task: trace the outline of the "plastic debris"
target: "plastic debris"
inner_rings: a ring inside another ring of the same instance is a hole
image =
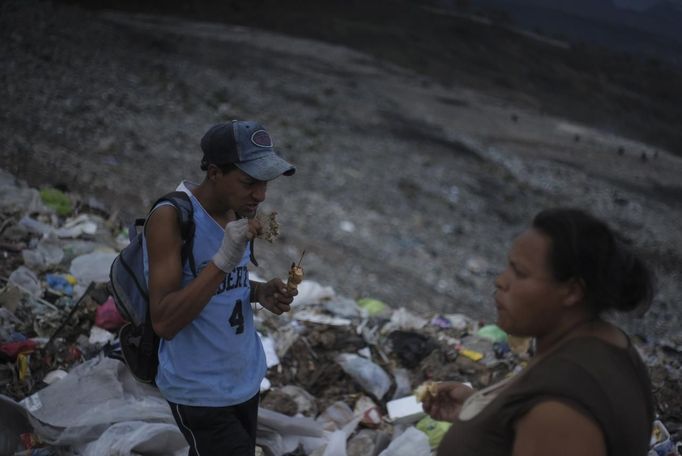
[[[40,190],[40,196],[44,204],[54,210],[58,214],[56,215],[65,216],[70,215],[73,211],[73,206],[71,200],[66,194],[59,190],[54,188],[45,188]]]
[[[113,251],[98,251],[76,257],[72,260],[69,272],[77,279],[80,284],[86,285],[92,282],[99,283],[105,283],[109,281],[109,274],[111,265],[117,253]]]
[[[0,169],[0,211],[12,211],[4,226],[3,260],[0,276],[0,454],[43,456],[67,454],[99,455],[114,451],[123,456],[144,453],[143,449],[163,455],[187,454],[187,446],[159,392],[136,383],[117,359],[118,341],[116,332],[122,323],[106,287],[111,259],[123,244],[122,230],[94,214],[80,213],[67,220],[42,203],[36,190],[17,187]],[[290,313],[276,317],[268,312],[258,312],[255,321],[266,352],[268,372],[262,383],[257,448],[260,454],[283,455],[430,455],[450,425],[427,418],[412,394],[415,387],[428,380],[456,380],[481,388],[524,368],[533,350],[532,340],[505,335],[500,328],[458,313],[429,315],[413,313],[404,308],[393,309],[384,302],[370,298],[356,300],[336,294],[332,288],[304,279]],[[659,415],[652,434],[650,456],[678,455],[682,430],[678,417],[682,402],[676,386],[682,378],[682,338],[652,341],[632,339],[650,368]],[[467,263],[469,275],[487,275],[488,266],[477,261]]]
[[[369,316],[373,316],[381,314],[387,306],[386,304],[379,300],[370,298],[362,298],[357,301],[358,306],[363,309],[367,312]]]
[[[69,281],[67,277],[61,275],[53,274],[46,274],[45,278],[48,286],[51,290],[68,295],[73,295],[73,284]]]
[[[424,416],[415,426],[416,428],[426,434],[431,448],[437,448],[445,434],[449,429],[453,423],[435,420],[429,416]]]
[[[442,316],[448,320],[453,328],[460,331],[464,331],[473,326],[473,320],[465,315],[461,314],[450,314]]]
[[[110,295],[106,300],[106,301],[97,307],[95,318],[95,325],[101,328],[112,331],[120,329],[126,322],[126,321],[120,313],[117,308],[112,297]]]
[[[10,283],[27,292],[32,296],[37,297],[41,295],[43,291],[37,276],[32,270],[24,266],[21,266],[9,275],[9,283]]]
[[[499,343],[507,341],[507,334],[500,328],[497,325],[491,324],[483,326],[477,331],[476,335],[483,338]]]
[[[43,382],[49,385],[67,376],[68,374],[65,370],[61,369],[57,369],[47,373],[43,379]]]
[[[402,365],[409,368],[414,368],[430,353],[438,346],[433,339],[427,335],[422,334],[414,331],[409,331],[395,330],[388,335],[388,340],[392,343],[392,348],[401,361]]]
[[[414,427],[409,427],[393,441],[391,443],[385,450],[381,452],[379,456],[431,456],[431,449],[426,434],[425,434]]]
[[[386,405],[389,419],[394,423],[406,423],[411,424],[416,422],[426,415],[420,402],[417,401],[416,396],[411,395],[402,398],[390,401]]]
[[[350,319],[330,316],[313,312],[303,311],[299,311],[294,314],[295,319],[313,323],[335,326],[348,326],[352,323]]]
[[[363,395],[355,402],[354,411],[355,416],[361,416],[361,420],[360,423],[367,427],[374,428],[378,428],[382,422],[382,414],[380,409],[372,399]]]
[[[344,371],[350,375],[354,379],[369,393],[380,400],[386,393],[390,387],[391,383],[389,376],[380,366],[358,355],[347,353],[341,353],[335,359],[340,364]]]
[[[484,358],[484,354],[473,350],[462,347],[459,351],[460,354],[474,361],[479,361]]]
[[[655,420],[653,424],[650,446],[649,456],[675,456],[679,455],[675,444],[672,440],[669,432],[663,423],[659,420]]]
[[[85,235],[94,235],[98,229],[97,223],[91,220],[89,216],[85,214],[82,214],[75,218],[67,221],[63,226],[56,230],[55,233],[59,238],[76,238]]]

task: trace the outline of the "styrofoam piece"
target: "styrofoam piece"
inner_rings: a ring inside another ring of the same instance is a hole
[[[389,418],[393,423],[413,423],[424,417],[426,415],[420,402],[419,403],[414,395],[410,395],[408,396],[390,401],[386,405]]]

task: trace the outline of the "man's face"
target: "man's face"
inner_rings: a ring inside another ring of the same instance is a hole
[[[239,169],[233,169],[226,173],[219,172],[218,182],[217,184],[220,197],[226,204],[228,208],[234,210],[239,216],[250,218],[255,216],[258,205],[266,199],[267,181],[260,181],[253,178]]]

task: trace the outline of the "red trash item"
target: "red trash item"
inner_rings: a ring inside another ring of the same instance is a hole
[[[109,296],[107,300],[96,309],[95,324],[97,326],[110,331],[115,331],[122,327],[127,322],[121,315],[116,307],[115,303],[112,296]]]
[[[74,363],[82,360],[83,355],[80,349],[75,345],[70,345],[68,348],[67,354],[65,355],[64,360],[68,363]]]
[[[30,339],[26,339],[28,340],[9,342],[0,344],[0,350],[8,356],[12,361],[16,361],[16,359],[19,353],[26,352],[34,351],[38,345],[36,341]]]
[[[362,415],[361,423],[367,427],[376,429],[381,425],[382,421],[380,410],[376,405],[364,411]]]
[[[23,445],[26,450],[37,448],[41,443],[40,439],[34,434],[30,432],[20,434],[20,439]]]

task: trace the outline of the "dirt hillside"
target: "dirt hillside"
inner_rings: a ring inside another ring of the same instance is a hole
[[[0,8],[0,100],[0,166],[35,185],[56,185],[96,199],[124,220],[143,212],[155,197],[173,188],[182,179],[201,180],[199,139],[214,122],[236,118],[257,118],[266,125],[282,153],[299,167],[295,177],[278,179],[271,184],[266,207],[278,210],[282,236],[276,243],[255,246],[261,266],[253,270],[261,277],[284,276],[289,265],[305,249],[306,276],[352,298],[375,297],[396,308],[464,313],[486,320],[493,319],[492,279],[504,263],[507,248],[535,212],[544,207],[565,204],[588,208],[612,221],[646,255],[659,275],[659,294],[645,319],[622,322],[633,332],[648,336],[680,336],[682,253],[682,158],[666,150],[563,116],[548,113],[540,101],[509,88],[509,95],[473,85],[447,84],[373,55],[349,48],[247,27],[120,12],[92,11],[38,1],[4,2]]]

